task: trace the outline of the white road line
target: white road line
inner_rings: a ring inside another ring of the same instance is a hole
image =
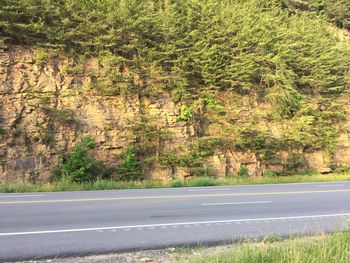
[[[343,184],[325,184],[321,185],[316,185],[316,187],[340,187],[345,185]]]
[[[19,198],[34,197],[43,197],[46,195],[0,195],[0,198]]]
[[[221,223],[225,224],[229,223],[252,222],[256,222],[268,220],[285,220],[308,219],[330,218],[337,217],[350,217],[350,213],[341,213],[339,214],[334,214],[312,215],[293,216],[285,217],[261,218],[240,219],[226,220],[205,221],[191,222],[169,223],[158,224],[138,225],[120,226],[104,227],[90,228],[72,229],[52,230],[36,231],[24,232],[20,232],[0,233],[0,237],[5,236],[19,236],[24,235],[47,234],[62,233],[83,232],[94,231],[126,229],[135,229],[152,227],[175,226],[186,226],[190,225],[197,226],[208,224],[212,224]]]
[[[272,201],[252,201],[250,202],[234,202],[218,203],[203,203],[200,205],[205,206],[212,206],[229,205],[234,205],[251,204],[261,204],[272,203]]]
[[[233,189],[229,188],[204,188],[204,189],[202,188],[200,189],[189,189],[188,192],[194,192],[209,191],[229,191]]]

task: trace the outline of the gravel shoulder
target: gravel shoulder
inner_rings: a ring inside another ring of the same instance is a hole
[[[228,251],[234,247],[234,245],[224,245],[220,246],[207,247],[187,248],[169,248],[161,250],[153,250],[125,253],[111,254],[103,255],[99,255],[80,257],[62,258],[52,259],[25,261],[19,261],[16,263],[120,263],[141,263],[145,262],[154,263],[161,263],[186,262],[193,257],[209,255],[215,253]]]

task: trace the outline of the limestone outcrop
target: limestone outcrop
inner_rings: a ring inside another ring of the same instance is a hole
[[[58,163],[60,154],[71,150],[79,139],[87,135],[95,138],[98,147],[94,150],[94,156],[111,164],[118,164],[117,156],[122,154],[125,147],[137,139],[132,127],[146,117],[148,123],[168,135],[157,141],[155,156],[160,156],[163,152],[186,153],[189,146],[204,134],[215,136],[220,134],[223,126],[216,126],[215,122],[209,123],[197,121],[187,122],[178,118],[181,111],[181,104],[175,101],[170,93],[161,92],[151,98],[137,94],[118,95],[110,96],[97,94],[90,90],[91,77],[85,73],[97,63],[93,60],[87,61],[83,66],[82,73],[76,75],[68,71],[69,60],[59,57],[50,59],[48,62],[38,63],[35,50],[21,47],[13,47],[0,51],[0,182],[12,182],[20,180],[35,182],[48,182],[52,170]],[[219,176],[238,173],[242,165],[247,165],[250,176],[261,176],[264,170],[280,172],[285,169],[289,156],[294,153],[290,151],[281,151],[276,153],[272,160],[266,161],[256,152],[249,150],[244,151],[220,149],[205,157],[203,165]],[[350,129],[344,128],[339,136],[338,142],[332,155],[326,151],[304,152],[299,149],[294,149],[305,161],[306,168],[313,168],[323,173],[330,172],[336,167],[350,164]],[[176,177],[186,177],[191,175],[191,169],[182,165],[173,166],[165,165],[157,159],[145,172],[148,178],[167,180]],[[243,101],[243,106],[250,103]],[[243,107],[240,114],[245,114]],[[347,120],[350,124],[350,113]]]

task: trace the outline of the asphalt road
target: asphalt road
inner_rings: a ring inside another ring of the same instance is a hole
[[[9,261],[85,255],[166,247],[228,242],[245,238],[258,238],[276,234],[284,236],[332,231],[345,228],[350,217],[350,182],[333,182],[331,183],[314,183],[212,187],[102,191],[13,194],[0,194],[0,262]]]

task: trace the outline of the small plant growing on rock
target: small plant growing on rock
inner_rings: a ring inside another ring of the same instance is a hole
[[[30,152],[30,146],[26,144],[26,145],[23,146],[23,151],[26,153]]]
[[[241,163],[240,169],[238,174],[240,177],[244,177],[245,178],[249,177],[249,170],[247,166],[248,165],[242,164]]]
[[[205,101],[207,110],[223,115],[227,112],[226,111],[225,107],[221,105],[218,101],[211,97],[207,97],[203,100]]]
[[[46,50],[42,48],[38,48],[37,53],[36,51],[35,62],[38,66],[41,66],[46,63],[49,57],[49,55],[47,51],[48,50]]]
[[[184,121],[189,122],[191,121],[193,116],[192,111],[192,109],[186,105],[182,105],[181,108],[181,112],[176,118],[177,121]]]

